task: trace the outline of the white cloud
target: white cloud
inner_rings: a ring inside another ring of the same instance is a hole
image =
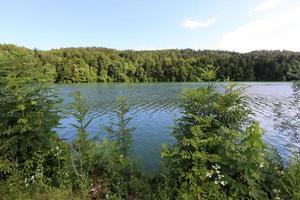
[[[271,50],[278,49],[283,50],[287,50],[300,51],[300,8],[300,4],[291,3],[285,5],[285,9],[275,11],[277,12],[270,12],[265,15],[260,17],[253,21],[245,24],[230,32],[225,33],[219,46],[220,49],[237,51],[244,52],[248,52],[254,50],[260,50],[264,49]]]
[[[204,28],[208,26],[209,25],[213,24],[216,20],[215,18],[210,18],[212,19],[207,19],[209,20],[202,22],[204,21],[200,21],[189,19],[185,20],[182,25],[184,27],[189,29]]]
[[[261,12],[270,10],[278,6],[278,4],[282,1],[280,0],[265,0],[255,8],[256,13],[257,12]]]

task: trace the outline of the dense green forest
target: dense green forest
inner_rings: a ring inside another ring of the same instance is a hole
[[[214,51],[210,50],[198,51],[190,49],[186,49],[180,50],[176,49],[164,50],[142,51],[125,50],[121,51],[112,49],[91,47],[89,48],[66,48],[43,51],[37,49],[33,50],[13,45],[0,45],[0,57],[13,57],[20,52],[27,52],[37,67],[44,70],[55,83],[101,82],[143,82],[166,81],[200,81],[201,70],[204,66],[211,65],[218,67],[217,80],[224,80],[228,78],[234,81],[283,81],[293,79],[288,75],[289,69],[300,65],[300,53],[288,51],[256,51],[248,53],[241,53],[222,51]]]

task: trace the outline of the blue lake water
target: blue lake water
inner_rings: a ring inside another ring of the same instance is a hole
[[[61,98],[67,103],[71,101],[69,94],[75,91],[80,91],[82,95],[87,99],[97,116],[87,129],[91,135],[98,134],[102,136],[108,136],[102,127],[108,126],[115,116],[112,111],[116,108],[116,100],[118,96],[125,96],[130,107],[129,115],[133,118],[129,126],[135,127],[133,148],[132,151],[133,155],[141,161],[142,166],[146,171],[151,172],[158,168],[160,159],[159,152],[163,143],[171,144],[175,141],[171,133],[176,120],[181,116],[179,105],[181,91],[186,88],[195,88],[203,86],[204,83],[99,83],[95,84],[60,84],[55,86]],[[249,103],[254,113],[254,118],[261,123],[261,125],[265,130],[264,140],[267,144],[275,146],[283,156],[288,156],[289,152],[286,146],[290,141],[287,137],[273,129],[273,106],[274,102],[280,101],[289,97],[292,93],[291,83],[263,82],[259,83],[255,82],[239,84],[247,87],[246,94]],[[61,121],[61,128],[56,129],[61,137],[69,140],[73,140],[75,131],[71,124],[75,120],[66,115]]]

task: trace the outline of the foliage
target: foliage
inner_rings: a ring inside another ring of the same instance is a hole
[[[169,167],[168,178],[173,189],[170,200],[175,198],[184,199],[264,199],[268,196],[261,186],[262,180],[262,169],[266,164],[264,155],[266,151],[262,138],[263,131],[257,122],[252,122],[249,118],[250,110],[246,104],[241,89],[229,84],[223,88],[224,92],[218,92],[212,83],[209,87],[183,91],[182,100],[183,117],[179,119],[173,133],[178,142],[175,145],[167,147],[163,150],[162,155],[165,159],[164,163]]]
[[[0,155],[0,193],[1,199],[38,199],[47,194],[50,195],[50,191],[55,190],[60,187],[66,189],[67,179],[65,164],[68,159],[68,148],[65,142],[61,141],[53,130],[58,124],[59,119],[58,112],[56,105],[59,101],[52,89],[46,83],[51,82],[47,73],[47,66],[43,66],[37,67],[37,60],[32,53],[24,49],[12,49],[0,55]]]
[[[280,179],[280,183],[276,191],[281,198],[286,199],[300,199],[300,187],[300,146],[299,148],[300,141],[300,137],[299,133],[300,129],[299,123],[300,119],[300,82],[298,81],[293,83],[293,93],[290,99],[285,99],[285,101],[280,101],[274,106],[275,118],[275,128],[283,134],[289,137],[291,142],[288,146],[292,152],[292,156],[286,166],[284,170],[280,171],[282,175]],[[299,77],[300,66],[298,62],[297,64],[292,67],[289,74],[290,76]]]
[[[124,185],[117,185],[114,190],[122,197],[128,198],[131,196],[138,199],[142,198],[145,193],[148,189],[147,184],[142,179],[142,174],[137,170],[136,161],[132,159],[130,153],[134,128],[128,127],[129,124],[132,118],[128,116],[129,108],[124,97],[121,97],[117,99],[118,105],[115,113],[117,116],[117,122],[113,122],[111,126],[106,127],[107,132],[112,136],[112,138],[116,143],[118,147],[119,156],[119,160],[118,169],[114,168],[114,172],[112,171],[108,174],[111,174],[117,183],[121,183]]]
[[[8,56],[15,51],[25,51],[32,55],[37,61],[36,63],[37,67],[48,66],[40,70],[52,80],[59,83],[100,82],[108,82],[112,81],[119,82],[137,82],[172,81],[196,81],[203,80],[203,74],[202,69],[208,66],[218,66],[217,79],[221,80],[225,80],[229,77],[235,81],[279,81],[300,79],[298,76],[289,76],[298,67],[300,62],[300,55],[298,52],[282,51],[256,51],[242,54],[233,52],[221,51],[198,51],[189,49],[179,50],[175,49],[165,50],[146,51],[118,50],[103,48],[68,48],[56,49],[47,51],[33,50],[23,48],[12,45],[0,45],[0,53],[8,54]],[[204,76],[208,79],[208,74]]]
[[[132,136],[134,129],[135,128],[128,128],[128,124],[129,124],[132,118],[125,116],[128,114],[129,108],[124,97],[119,97],[117,101],[118,101],[118,107],[116,111],[115,111],[118,119],[118,123],[114,123],[113,122],[111,126],[106,128],[107,132],[110,133],[110,134],[120,147],[120,153],[126,158],[128,158],[130,152],[130,148],[132,141]],[[114,127],[117,127],[117,130],[114,130]]]
[[[59,117],[55,105],[59,102],[52,89],[48,87],[45,83],[50,81],[40,72],[41,68],[36,68],[36,60],[34,56],[25,49],[12,49],[12,52],[5,52],[0,55],[0,145],[0,177],[2,181],[10,180],[15,180],[14,184],[19,184],[18,188],[31,185],[35,185],[36,190],[42,189],[46,183],[54,184],[60,177],[58,169],[64,161],[64,159],[51,150],[57,146],[64,146],[52,129],[58,125]]]
[[[278,191],[277,189],[278,196],[282,196],[284,200],[285,199],[300,199],[300,159],[299,154],[295,154],[293,158],[290,161],[287,167],[283,173],[282,177],[280,180],[280,185],[281,187]]]
[[[104,198],[108,196],[113,196],[118,199],[121,198],[130,198],[128,197],[140,198],[147,189],[147,185],[141,179],[142,175],[137,169],[133,160],[131,160],[129,155],[131,142],[132,133],[133,129],[127,127],[130,119],[125,116],[128,110],[124,97],[119,99],[119,105],[116,113],[118,117],[118,122],[113,124],[119,128],[115,130],[111,127],[107,129],[114,137],[116,141],[109,141],[106,137],[100,140],[96,137],[91,138],[86,129],[93,120],[90,116],[91,110],[86,101],[80,94],[79,92],[75,92],[72,96],[74,101],[69,104],[67,110],[76,120],[76,124],[73,124],[77,131],[76,137],[71,146],[71,168],[73,180],[73,186],[78,187],[83,199],[90,197],[99,198]]]
[[[229,83],[217,88],[213,80],[221,77],[207,58],[214,59],[221,55],[228,55],[224,52],[213,53],[188,50],[149,51],[143,52],[119,51],[104,49],[64,49],[45,52],[1,44],[0,54],[0,198],[9,199],[161,199],[300,199],[300,168],[299,149],[295,151],[293,156],[287,164],[283,164],[282,159],[276,150],[268,150],[262,140],[263,131],[259,124],[250,118],[251,111],[246,103],[242,88]],[[124,98],[119,98],[116,112],[116,120],[106,129],[112,139],[92,137],[87,130],[93,119],[95,112],[78,91],[72,94],[73,101],[66,107],[67,114],[74,117],[75,139],[69,143],[59,139],[54,129],[59,123],[59,111],[56,106],[59,101],[52,89],[45,84],[55,80],[66,82],[84,82],[97,81],[175,81],[198,80],[209,81],[205,87],[183,91],[181,100],[182,116],[177,122],[173,132],[177,142],[173,145],[165,145],[161,153],[162,163],[160,172],[149,178],[143,175],[131,153],[134,130],[130,125],[129,106]],[[297,143],[299,135],[299,84],[295,82],[293,97],[290,102],[295,108],[293,113],[283,112],[285,107],[277,106],[277,126],[281,132],[286,133]],[[293,60],[293,66],[288,73],[297,75],[297,62]],[[272,66],[272,61],[260,57],[261,62]],[[245,72],[229,65],[241,76]],[[217,59],[219,70],[222,70],[222,60]],[[253,52],[245,55],[253,56],[257,54]],[[254,66],[259,69],[257,62]]]
[[[71,146],[71,155],[72,177],[74,177],[74,185],[79,187],[82,194],[81,198],[84,199],[88,198],[88,194],[92,180],[90,175],[94,169],[93,162],[93,158],[95,151],[94,147],[95,143],[95,139],[88,139],[89,133],[85,130],[92,121],[92,117],[91,119],[87,119],[90,109],[87,104],[85,99],[81,96],[79,92],[75,92],[72,96],[74,101],[69,104],[67,109],[69,114],[76,119],[76,123],[71,124],[77,129],[76,137]]]

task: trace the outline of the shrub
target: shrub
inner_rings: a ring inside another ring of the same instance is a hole
[[[265,160],[266,147],[262,140],[263,131],[257,122],[251,121],[249,117],[250,110],[245,101],[245,97],[242,93],[242,89],[230,84],[223,86],[223,93],[217,90],[215,84],[209,83],[207,87],[200,88],[192,90],[187,90],[183,92],[181,106],[183,110],[183,115],[178,121],[173,133],[178,142],[174,145],[165,147],[162,153],[164,160],[164,165],[168,167],[167,177],[168,183],[172,186],[166,186],[172,188],[170,199],[178,198],[183,199],[265,199],[267,196],[261,185],[263,178],[262,170],[267,164]],[[208,79],[212,79],[213,73],[205,73],[210,75]]]
[[[12,52],[8,55],[1,55],[0,58],[0,144],[0,177],[3,182],[8,181],[12,184],[20,184],[20,188],[35,184],[34,189],[40,189],[44,188],[46,182],[52,183],[58,178],[55,172],[60,162],[58,159],[50,150],[61,143],[53,130],[58,124],[59,120],[58,112],[55,105],[59,102],[52,89],[45,84],[48,80],[41,71],[43,70],[35,66],[36,61],[32,55],[23,49]],[[51,160],[57,164],[47,161]]]

